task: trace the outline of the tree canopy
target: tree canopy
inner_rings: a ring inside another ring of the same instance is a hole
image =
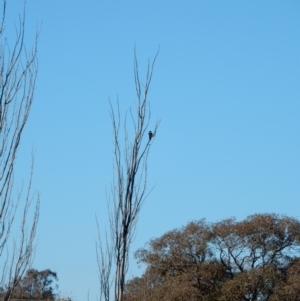
[[[146,270],[142,276],[131,279],[126,286],[125,300],[181,300],[251,301],[266,300],[275,301],[290,300],[300,300],[300,222],[296,219],[290,217],[273,214],[254,214],[241,221],[231,218],[215,223],[209,223],[204,220],[190,222],[185,227],[171,231],[156,239],[152,239],[145,248],[139,249],[135,255],[139,262],[146,264]]]
[[[59,287],[56,285],[54,285],[54,281],[58,281],[57,274],[49,269],[39,271],[35,269],[29,269],[24,276],[19,282],[12,294],[12,299],[36,300],[55,300],[56,295],[55,290]]]

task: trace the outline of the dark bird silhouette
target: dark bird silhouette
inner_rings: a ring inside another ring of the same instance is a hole
[[[148,136],[149,134],[149,141],[152,139],[153,135],[152,131],[149,131]]]

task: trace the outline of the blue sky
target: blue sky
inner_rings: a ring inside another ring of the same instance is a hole
[[[25,178],[32,148],[35,152],[34,186],[41,194],[41,211],[34,267],[38,269],[50,268],[58,273],[60,290],[67,295],[83,301],[90,293],[90,300],[95,300],[99,290],[95,245],[97,235],[95,214],[103,230],[107,223],[106,194],[112,179],[112,132],[109,114],[109,97],[114,102],[118,94],[123,113],[136,102],[133,72],[133,50],[135,44],[142,78],[145,71],[148,58],[153,58],[159,46],[160,51],[154,73],[150,97],[153,120],[161,119],[161,124],[149,157],[149,188],[155,186],[141,212],[132,252],[143,246],[149,240],[190,221],[204,217],[211,222],[234,216],[240,220],[253,213],[275,212],[299,218],[300,178],[300,88],[300,1],[131,1],[61,0],[41,1],[27,0],[26,41],[29,49],[36,29],[42,27],[38,48],[39,70],[34,104],[18,157],[21,173]],[[7,27],[11,26],[23,7],[23,1],[8,1],[8,16]],[[142,273],[135,261],[131,259],[128,277]]]

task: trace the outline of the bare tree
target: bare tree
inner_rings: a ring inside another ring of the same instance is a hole
[[[2,17],[0,21],[0,256],[2,267],[0,277],[0,285],[5,288],[6,294],[3,300],[10,300],[13,290],[17,285],[29,264],[33,254],[34,240],[39,214],[39,196],[31,192],[33,165],[33,160],[28,182],[18,192],[14,179],[14,173],[16,165],[16,158],[24,128],[27,122],[33,99],[35,84],[37,73],[37,43],[38,33],[37,33],[34,46],[32,50],[28,51],[24,45],[25,25],[25,6],[23,14],[19,16],[18,21],[14,26],[15,30],[15,40],[6,37],[6,1],[3,0],[2,7]],[[19,232],[17,237],[13,237],[12,229],[18,227],[16,223],[19,216],[20,216]],[[33,211],[30,209],[35,202]]]
[[[122,301],[125,287],[125,278],[128,268],[128,257],[136,226],[137,221],[143,202],[149,193],[147,190],[147,162],[150,149],[153,139],[157,132],[159,121],[156,122],[153,129],[149,131],[149,126],[151,118],[151,112],[148,97],[154,66],[159,52],[157,52],[152,62],[149,60],[144,84],[141,83],[139,73],[137,57],[135,51],[134,56],[134,73],[137,102],[135,111],[130,109],[130,118],[134,134],[132,136],[129,132],[129,128],[126,117],[122,126],[124,137],[124,141],[121,137],[121,119],[119,102],[116,111],[111,103],[111,117],[113,129],[114,145],[114,178],[108,199],[110,226],[109,238],[107,235],[105,248],[99,235],[99,244],[97,250],[97,255],[100,278],[101,297],[104,297],[105,301],[110,301],[110,289],[113,284],[114,288],[114,300],[118,301]]]

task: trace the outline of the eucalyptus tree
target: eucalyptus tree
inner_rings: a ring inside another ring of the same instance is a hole
[[[127,282],[124,296],[124,300],[136,301],[141,300],[148,301],[164,300],[168,301],[187,300],[242,301],[279,301],[284,300],[295,301],[299,300],[300,264],[300,221],[295,218],[273,214],[254,214],[241,221],[231,218],[215,223],[209,223],[204,220],[190,222],[184,227],[170,231],[158,238],[151,240],[146,247],[139,249],[136,253],[136,258],[147,266],[142,277],[136,277]]]

